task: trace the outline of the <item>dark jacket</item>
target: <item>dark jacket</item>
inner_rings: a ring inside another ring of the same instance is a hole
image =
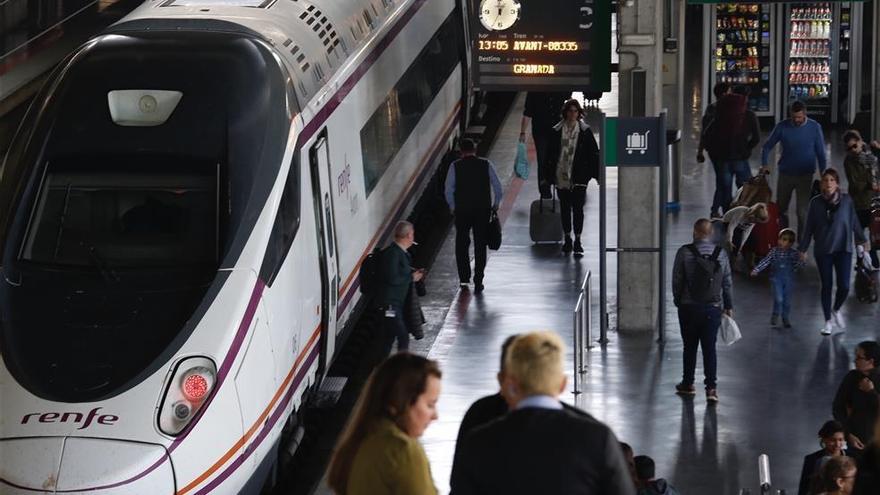
[[[686,244],[678,249],[674,260],[672,278],[673,302],[676,307],[698,304],[697,299],[690,292],[689,287],[696,274],[697,270],[701,270],[698,264],[697,259]],[[712,294],[711,304],[718,306],[723,306],[723,309],[732,309],[732,276],[730,266],[726,252],[722,249],[719,253],[718,259],[722,272],[722,289],[720,294]],[[716,245],[707,241],[697,241],[693,243],[702,255],[711,255]]]
[[[575,494],[634,495],[635,489],[617,439],[608,427],[585,413],[535,408],[525,408],[512,411],[503,417],[476,429],[466,437],[452,468],[451,495],[483,494],[524,494],[551,493],[557,495]]]
[[[880,491],[880,446],[876,445],[872,445],[866,449],[864,453],[858,460],[858,469],[853,495],[877,495]]]
[[[867,376],[874,384],[875,389],[870,392],[864,392],[859,389],[859,382],[866,376],[857,370],[852,370],[847,373],[838,389],[833,402],[832,412],[835,419],[843,424],[847,434],[852,434],[856,436],[865,444],[873,439],[873,430],[877,420],[880,407],[880,369],[875,368]]]
[[[815,256],[840,252],[853,252],[853,239],[861,245],[867,240],[858,218],[852,198],[847,194],[840,192],[840,201],[836,207],[832,207],[821,194],[811,199],[807,212],[805,224],[803,231],[800,235],[799,251],[806,252],[811,243],[815,240],[814,251]]]
[[[664,479],[660,478],[647,483],[646,487],[639,488],[637,495],[679,495],[678,491]]]
[[[567,99],[570,98],[570,93],[560,92],[528,92],[525,103],[523,115],[531,119],[531,128],[533,134],[544,135],[549,134],[552,130],[553,125],[559,120],[562,107]]]
[[[409,253],[400,248],[396,243],[392,243],[382,252],[381,279],[382,283],[381,302],[383,306],[392,305],[399,308],[403,307],[408,292],[412,282],[412,276],[411,259]]]
[[[747,98],[741,95],[726,95],[717,105],[713,117],[709,123],[703,127],[700,139],[700,146],[705,148],[714,162],[720,162],[740,160],[748,160],[754,148],[759,144],[761,135],[760,127],[757,115],[752,111],[747,109]]]
[[[819,462],[827,455],[826,450],[822,449],[805,456],[800,479],[798,491],[798,495],[811,495],[812,493],[811,488],[816,484],[815,482],[819,472]],[[844,451],[844,455],[848,455],[846,451]]]
[[[855,157],[847,155],[844,161],[844,167],[848,183],[847,193],[852,197],[856,210],[870,210],[872,200],[875,195],[873,188],[880,183],[880,168],[877,156],[869,151],[865,150]]]
[[[572,184],[586,186],[591,178],[599,181],[599,151],[597,143],[590,127],[584,121],[579,121],[580,129],[572,167]],[[556,169],[561,153],[562,122],[559,122],[553,129],[549,138],[547,156],[543,176],[548,178],[553,185],[557,182]]]

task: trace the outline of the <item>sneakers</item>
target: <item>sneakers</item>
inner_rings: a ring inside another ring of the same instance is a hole
[[[712,388],[710,389],[706,389],[706,398],[707,402],[714,403],[718,403],[719,399],[716,388]]]
[[[771,317],[770,321],[770,325],[772,326],[776,326],[778,323],[778,315],[774,314]]]
[[[782,319],[784,329],[785,328],[791,328],[792,326],[788,318],[784,317]]]
[[[564,243],[563,242],[562,252],[565,254],[569,254],[572,250],[572,240],[570,236],[565,236]]]
[[[477,294],[479,294],[483,292],[484,290],[484,285],[481,283],[475,283],[474,292]]]
[[[846,325],[843,317],[839,310],[837,311],[833,311],[832,313],[832,317],[834,322],[839,329],[844,330],[846,327]]]
[[[460,282],[460,284],[459,285],[461,290],[468,290],[469,288],[469,283],[467,282]]]
[[[832,334],[832,320],[826,320],[825,324],[821,330],[821,334],[827,336]]]
[[[675,385],[676,394],[686,396],[692,396],[696,394],[695,388],[693,384],[687,385],[682,382]]]
[[[573,248],[573,252],[574,256],[579,256],[577,257],[583,256],[584,252],[580,239],[581,238],[576,238],[574,242]]]

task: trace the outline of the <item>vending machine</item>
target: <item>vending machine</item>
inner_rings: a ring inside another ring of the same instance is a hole
[[[786,103],[796,99],[805,102],[810,116],[832,123],[840,121],[851,122],[857,108],[857,98],[860,93],[860,78],[853,75],[860,72],[861,59],[858,43],[852,43],[861,37],[860,15],[862,6],[860,2],[811,2],[786,4],[784,8],[785,40],[783,48],[783,62]]]
[[[776,55],[773,50],[775,34],[775,11],[773,3],[723,3],[704,5],[704,25],[710,29],[704,29],[704,45],[711,48],[705,52],[705,63],[708,68],[708,77],[704,77],[703,98],[703,109],[710,102],[712,89],[717,82],[747,85],[751,89],[749,107],[759,116],[777,116],[776,76],[777,72],[773,70]]]

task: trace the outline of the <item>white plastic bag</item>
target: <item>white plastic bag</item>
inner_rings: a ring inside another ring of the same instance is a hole
[[[734,319],[726,314],[723,314],[721,320],[720,332],[722,341],[727,345],[731,345],[741,339],[742,335]]]

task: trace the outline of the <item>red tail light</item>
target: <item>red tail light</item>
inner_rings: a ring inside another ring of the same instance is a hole
[[[160,406],[158,421],[159,428],[163,433],[173,436],[180,434],[203,406],[214,388],[216,375],[216,367],[212,360],[205,357],[190,357],[182,360],[178,363],[173,372]]]

